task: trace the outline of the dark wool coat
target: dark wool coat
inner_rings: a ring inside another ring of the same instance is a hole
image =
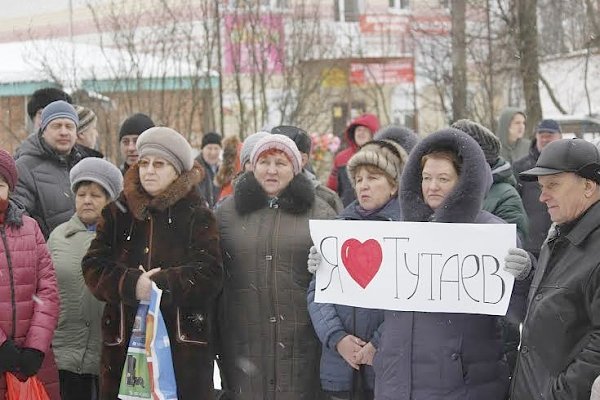
[[[212,212],[205,207],[195,188],[203,176],[202,167],[196,163],[191,171],[182,173],[164,192],[154,197],[149,196],[140,185],[138,165],[134,164],[125,174],[124,191],[116,202],[109,204],[102,212],[102,219],[97,228],[97,234],[82,262],[84,278],[92,293],[100,300],[106,302],[102,323],[103,342],[100,372],[100,395],[102,399],[116,399],[138,303],[135,294],[136,283],[141,274],[140,265],[146,269],[161,268],[151,279],[163,290],[161,308],[170,340],[179,399],[213,399],[213,361],[214,347],[212,342],[213,322],[215,300],[222,287],[222,269],[217,226]]]
[[[597,252],[600,247],[600,201],[586,211],[583,216],[570,223],[558,226],[556,233],[543,246],[529,295],[527,316],[523,328],[520,352],[512,382],[511,399],[516,400],[585,400],[590,399],[590,390],[595,378],[600,374],[600,259]]]
[[[376,375],[375,396],[378,400],[503,400],[508,390],[508,368],[504,359],[497,317],[488,315],[386,311],[379,349],[375,356],[374,365]],[[429,221],[455,223],[504,223],[501,219],[481,209],[483,199],[491,183],[491,176],[482,151],[478,144],[467,135],[454,129],[447,129],[431,135],[421,141],[412,151],[402,175],[400,187],[400,205],[404,221]],[[421,158],[433,149],[452,149],[462,158],[462,170],[457,185],[435,212],[423,200],[421,188]],[[514,290],[510,308],[522,310],[527,288]],[[516,291],[521,294],[521,304],[512,304]]]
[[[322,344],[322,351],[320,369],[322,389],[329,391],[352,391],[355,374],[361,374],[363,387],[370,390],[374,388],[375,375],[372,366],[366,365],[360,365],[360,371],[356,373],[338,352],[336,346],[346,335],[351,334],[367,342],[371,342],[377,350],[379,346],[381,326],[383,319],[384,311],[349,306],[314,302],[316,280],[313,276],[307,295],[308,307],[315,330]],[[402,218],[398,201],[394,199],[377,212],[365,218],[357,212],[358,204],[356,200],[343,210],[337,219],[350,220],[365,220],[398,221]]]
[[[253,174],[249,172],[241,175],[234,188],[234,195],[226,198],[216,210],[227,276],[221,301],[221,348],[223,384],[234,400],[315,400],[320,395],[318,362],[320,353],[320,347],[307,311],[306,292],[312,276],[307,270],[306,262],[309,249],[312,243],[309,231],[309,219],[333,218],[335,214],[329,205],[317,197],[310,181],[302,174],[295,176],[276,201],[270,201]]]
[[[547,236],[552,222],[546,205],[538,200],[541,192],[537,181],[530,182],[520,179],[519,174],[534,167],[540,154],[537,148],[535,139],[534,139],[529,150],[529,154],[519,160],[514,162],[513,167],[514,174],[518,182],[517,190],[521,197],[524,207],[529,219],[529,230],[528,235],[525,241],[525,249],[536,256],[539,256],[542,245]]]
[[[60,400],[58,372],[51,346],[53,335],[59,318],[59,296],[54,267],[40,229],[35,220],[27,216],[11,202],[6,212],[5,224],[0,224],[0,308],[0,345],[9,339],[13,339],[17,347],[33,348],[46,354],[37,376],[44,385],[51,400]],[[4,374],[0,372],[0,399],[5,399],[6,385]]]

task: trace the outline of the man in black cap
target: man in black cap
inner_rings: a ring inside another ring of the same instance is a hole
[[[220,187],[216,185],[214,179],[219,167],[222,146],[221,142],[222,138],[221,135],[215,132],[208,132],[203,135],[201,145],[201,150],[200,154],[196,159],[204,168],[206,173],[204,179],[200,184],[199,189],[201,194],[208,204],[211,209],[216,205],[220,192]]]
[[[315,194],[329,204],[334,211],[339,214],[344,208],[340,198],[337,193],[321,183],[313,172],[310,163],[310,157],[312,142],[310,137],[307,132],[300,128],[288,125],[281,125],[271,129],[271,134],[280,134],[288,137],[294,141],[302,157],[302,172],[312,183],[315,190]]]
[[[555,120],[549,119],[544,119],[537,125],[535,137],[531,143],[528,155],[514,162],[513,169],[514,174],[517,179],[517,189],[522,200],[529,221],[528,228],[528,232],[524,242],[524,248],[533,254],[536,258],[539,257],[540,249],[551,225],[551,221],[547,209],[544,204],[539,201],[540,191],[537,182],[529,182],[520,178],[519,174],[524,171],[534,167],[544,147],[553,141],[561,139],[562,135],[559,124]]]
[[[546,204],[551,219],[556,225],[556,229],[542,246],[538,266],[533,279],[529,295],[527,315],[524,322],[519,356],[512,383],[510,400],[552,399],[589,400],[592,382],[600,373],[600,259],[597,252],[600,247],[600,153],[594,145],[582,139],[563,139],[548,144],[542,151],[534,168],[521,173],[521,179],[538,182],[541,189],[540,201]]]
[[[46,106],[55,101],[62,100],[72,104],[72,99],[70,95],[58,88],[51,87],[47,87],[36,90],[30,97],[27,104],[27,111],[33,126],[33,132],[36,133],[39,129],[41,121],[41,115],[42,111]]]
[[[129,167],[138,161],[138,154],[136,146],[137,138],[146,130],[155,126],[154,122],[152,120],[148,115],[141,113],[135,113],[127,118],[122,124],[119,131],[119,143],[121,156],[123,163],[120,168],[121,172],[125,174]]]

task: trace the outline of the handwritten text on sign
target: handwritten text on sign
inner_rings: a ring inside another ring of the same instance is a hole
[[[509,248],[516,246],[516,227],[511,224],[469,224],[367,221],[334,221],[310,220],[311,238],[323,258],[316,275],[315,301],[379,309],[431,312],[470,313],[497,315],[506,315],[514,281],[512,275],[503,271],[503,260]]]

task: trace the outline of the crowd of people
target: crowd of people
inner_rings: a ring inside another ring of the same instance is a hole
[[[121,123],[118,134],[122,164],[116,166],[97,150],[97,116],[88,108],[73,104],[69,95],[57,89],[40,89],[31,96],[27,109],[34,129],[13,155],[0,149],[0,398],[6,397],[8,372],[24,383],[35,375],[51,399],[118,399],[139,303],[150,299],[153,284],[163,291],[160,306],[168,334],[178,399],[288,400],[497,399],[600,400],[600,307],[600,259],[593,250],[600,244],[600,153],[595,144],[581,139],[563,139],[560,126],[555,120],[537,121],[533,139],[524,138],[527,115],[515,107],[502,111],[496,132],[467,118],[438,131],[422,136],[402,126],[381,127],[376,115],[364,114],[351,121],[344,134],[348,145],[336,155],[327,184],[322,184],[311,169],[311,137],[300,127],[285,125],[266,128],[243,139],[206,131],[198,155],[183,135],[169,127],[159,126],[147,114],[135,113]],[[506,316],[380,310],[315,302],[315,274],[323,259],[312,242],[308,223],[311,219],[489,224],[514,224],[518,243],[506,253],[503,269],[516,278]],[[213,369],[216,362],[221,376],[222,390],[213,389]]]

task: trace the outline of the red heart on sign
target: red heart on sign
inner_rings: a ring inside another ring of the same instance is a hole
[[[382,260],[382,250],[380,245],[375,239],[370,239],[362,243],[356,239],[348,239],[343,244],[341,254],[343,263],[351,277],[364,289],[372,280],[380,268]]]

